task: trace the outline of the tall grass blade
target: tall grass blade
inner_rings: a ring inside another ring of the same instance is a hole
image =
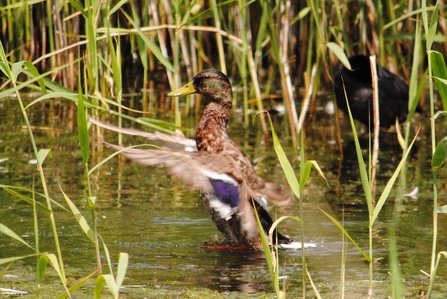
[[[85,165],[89,165],[88,164],[90,153],[89,135],[88,132],[87,119],[84,104],[84,97],[81,92],[80,87],[78,90],[77,114],[78,130],[78,134],[81,151],[82,158]]]
[[[84,16],[84,18],[87,18],[87,10],[82,7],[82,6],[78,1],[72,0],[68,0],[71,5],[76,9],[76,11]]]
[[[32,250],[35,251],[34,247],[33,247],[29,244],[13,231],[2,223],[0,223],[0,233],[2,233],[18,241],[26,246]]]
[[[52,211],[49,209],[44,205],[32,198],[31,198],[11,189],[12,187],[0,185],[0,187],[4,189],[4,190],[12,195],[17,197],[22,200],[32,205],[35,203],[37,208],[42,211],[48,214]],[[27,191],[34,194],[33,191],[34,190],[28,190],[27,188],[26,192]],[[44,195],[40,194],[39,193],[40,196],[44,197]],[[65,208],[64,209],[67,211]]]
[[[395,234],[395,222],[389,226],[388,234],[389,242],[389,248],[390,268],[392,284],[392,298],[405,298],[404,293],[402,282],[402,276],[397,252],[398,252],[397,244],[397,240]]]
[[[447,157],[447,137],[444,137],[438,144],[433,155],[431,164],[432,168],[432,169],[436,170],[443,166]]]
[[[345,294],[346,282],[346,270],[347,252],[347,248],[345,240],[345,234],[342,234],[341,242],[342,242],[341,246],[342,246],[341,250],[340,271],[340,283],[338,287],[339,291],[339,299],[344,299]],[[342,217],[342,222],[341,227],[345,228],[344,227],[344,212],[343,210]]]
[[[316,298],[321,299],[323,299],[323,297],[321,296],[319,291],[318,288],[313,281],[313,280],[309,272],[306,267],[306,271],[307,277],[308,277],[311,284],[313,290],[315,294]]]
[[[88,75],[87,76],[90,86],[93,90],[94,93],[96,93],[99,87],[99,66],[97,57],[98,53],[98,49],[96,41],[97,36],[96,32],[96,20],[97,12],[95,9],[95,3],[100,2],[93,0],[86,0],[85,5],[87,12],[85,22],[86,20],[86,31],[88,43],[87,44],[87,53],[86,51],[87,58],[85,61],[87,66],[85,69]]]
[[[127,0],[122,0],[120,1],[113,6],[108,13],[109,18],[111,16],[117,11],[125,4],[129,1]]]
[[[416,133],[411,143],[405,151],[400,162],[394,172],[390,179],[387,183],[375,207],[374,208],[373,213],[370,220],[370,226],[372,226],[377,218],[392,189],[397,178],[401,170],[404,166],[406,164],[407,158],[417,137],[420,130],[420,128]]]
[[[281,146],[274,128],[271,118],[269,116],[270,125],[271,129],[274,148],[280,162],[282,168],[286,177],[288,183],[297,198],[300,198],[300,191],[301,189],[299,183],[292,167],[282,147]]]
[[[415,40],[414,44],[412,65],[409,84],[409,96],[408,111],[407,122],[410,123],[422,96],[423,91],[425,87],[426,78],[426,74],[425,72],[420,79],[420,71],[419,62],[421,59],[422,38],[421,27],[421,22],[419,18],[417,18],[415,32]],[[405,149],[407,145],[410,138],[410,125],[406,126],[405,139]]]
[[[427,34],[426,39],[427,45],[427,49],[432,49],[432,45],[435,39],[436,34],[437,30],[438,22],[438,3],[436,3],[435,8],[432,15],[432,19],[431,19]]]
[[[112,297],[116,299],[119,297],[119,287],[118,287],[114,278],[113,275],[109,274],[105,274],[98,277],[97,280],[101,278],[99,277],[102,277],[107,285],[110,293],[111,293]]]
[[[277,270],[277,262],[275,257],[274,259],[274,256],[275,252],[270,251],[269,242],[264,232],[264,230],[260,220],[256,209],[252,209],[255,211],[256,220],[257,220],[258,229],[260,233],[260,237],[267,264],[269,269],[270,277],[271,277],[275,292],[278,298],[280,290],[279,287],[279,282]]]
[[[98,236],[102,242],[104,251],[104,255],[107,261],[107,264],[109,268],[110,273],[113,275],[113,271],[111,259],[110,253],[108,248],[105,242],[99,234]]]
[[[345,89],[345,96],[349,118],[353,135],[356,151],[357,160],[359,164],[359,170],[365,197],[368,208],[369,215],[372,215],[373,211],[373,198],[372,198],[370,185],[368,175],[366,170],[367,168],[363,159],[362,152],[359,141],[355,125],[354,119],[351,112],[349,102],[346,93]]]
[[[302,222],[302,221],[299,217],[293,216],[281,216],[280,218],[276,219],[270,228],[268,234],[269,234],[270,242],[271,246],[273,247],[274,242],[273,238],[273,234],[278,224],[286,219],[292,219],[301,224]]]
[[[351,70],[351,66],[347,56],[346,56],[345,52],[338,44],[333,42],[330,42],[326,44],[329,49],[339,60],[347,69]]]
[[[97,242],[95,236],[94,232],[88,224],[87,220],[85,218],[81,213],[77,207],[75,205],[69,198],[65,193],[60,186],[60,189],[63,195],[73,214],[78,222],[78,223],[84,232],[93,243]]]
[[[98,163],[93,167],[89,170],[88,175],[89,176],[99,168],[114,157],[118,155],[119,155],[120,151],[116,151],[118,152],[115,152],[100,162]],[[133,147],[128,147],[131,148]]]
[[[82,278],[69,288],[69,292],[74,292],[83,286],[96,275],[97,275],[98,271],[98,269],[97,269],[91,273],[87,276]],[[56,298],[58,299],[66,299],[69,293],[65,292],[63,293]]]
[[[121,287],[125,277],[129,261],[129,255],[126,253],[122,253],[122,251],[119,255],[119,259],[117,271],[116,280],[116,282],[119,289]]]
[[[398,24],[407,19],[408,19],[412,18],[416,16],[417,17],[422,14],[423,9],[421,8],[417,9],[415,9],[394,19],[391,20],[386,24],[382,27],[383,32],[384,31],[390,28],[390,27],[398,25]],[[435,10],[435,7],[426,7],[425,11],[431,11]]]
[[[434,269],[434,271],[432,271],[430,279],[429,289],[428,289],[426,298],[429,299],[431,296],[432,291],[435,279],[436,273],[442,257],[447,258],[447,251],[442,251],[437,254],[436,263]]]
[[[107,275],[99,275],[96,279],[94,291],[94,299],[100,299],[106,282],[106,278],[104,277]],[[106,276],[110,276],[109,274]],[[112,280],[113,282],[113,277]],[[112,290],[111,291],[112,293]]]
[[[223,43],[222,36],[220,32],[218,32],[215,37],[216,39],[218,55],[220,68],[225,75],[227,73],[226,66],[225,56],[223,47]],[[210,3],[211,8],[213,12],[214,21],[214,25],[216,29],[221,29],[221,17],[219,13],[218,6],[216,0],[211,0]]]
[[[302,192],[303,191],[306,184],[310,175],[313,166],[318,172],[318,173],[326,182],[328,185],[328,182],[326,178],[317,161],[313,160],[309,160],[307,161],[306,161],[303,168],[301,168],[300,175],[301,173],[300,181],[299,186],[300,184],[300,192]]]
[[[8,61],[7,63],[6,57],[2,57],[0,54],[0,69],[4,75],[6,75],[9,80],[13,77],[10,70],[9,66],[7,65]]]
[[[31,74],[34,79],[38,81],[37,82],[42,92],[46,93],[48,92],[46,87],[44,77],[40,75],[38,70],[37,69],[31,62],[25,60],[24,65],[28,70]]]
[[[447,79],[447,69],[445,61],[443,55],[439,52],[435,51],[431,51],[429,55],[431,56],[431,61],[433,73],[436,85],[438,89],[440,95],[444,110],[447,110],[447,83],[445,79]]]
[[[98,276],[96,280],[95,288],[94,293],[94,298],[100,298],[105,283],[106,283],[113,298],[119,298],[119,291],[126,274],[128,263],[128,253],[120,253],[119,260],[118,264],[117,277],[113,276],[112,265],[110,255],[107,247],[103,240],[101,239],[103,243],[105,255],[107,260],[110,271],[110,274],[106,274]]]
[[[14,262],[19,260],[26,259],[37,255],[35,254],[29,254],[31,255],[18,256],[6,258],[0,258],[0,265],[2,265],[8,263]]]
[[[321,209],[319,208],[322,213],[331,220],[350,241],[364,257],[368,262],[371,262],[371,259],[369,255],[361,249],[361,248],[349,234],[344,228],[344,227],[340,225],[338,221],[329,214]]]
[[[14,263],[14,261],[12,261],[1,270],[0,271],[0,279],[6,274],[9,269]]]
[[[42,283],[42,282],[44,278],[45,271],[47,267],[48,263],[48,259],[44,255],[40,255],[40,256],[37,263],[36,274],[36,280],[38,284]]]
[[[17,80],[18,75],[22,72],[23,65],[25,61],[21,61],[14,63],[11,68],[11,74],[12,76],[11,81],[16,82]]]
[[[67,292],[69,292],[67,288],[67,283],[64,271],[60,268],[60,264],[56,256],[57,255],[55,255],[51,253],[45,253],[41,255],[45,258],[47,258],[52,267],[54,268],[58,275],[62,283],[63,281],[63,285]]]
[[[426,41],[426,51],[429,55],[427,56],[428,62],[428,77],[430,78],[429,82],[430,104],[430,117],[431,139],[432,154],[434,154],[436,149],[436,129],[434,115],[434,90],[432,77],[433,73],[431,58],[430,52],[431,53],[437,27],[438,13],[438,2],[436,2],[435,9],[432,15],[432,18],[429,23],[426,0],[422,0],[422,15],[424,30]],[[432,174],[433,198],[433,220],[432,227],[433,227],[430,269],[430,274],[432,279],[434,274],[437,246],[438,224],[438,217],[437,213],[438,205],[438,174],[436,170],[433,170]]]
[[[42,166],[45,160],[51,151],[50,149],[40,149],[38,153],[36,158],[37,158],[38,165]]]

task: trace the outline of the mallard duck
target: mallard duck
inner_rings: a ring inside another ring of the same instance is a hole
[[[352,70],[349,70],[343,66],[336,72],[334,78],[336,101],[339,108],[347,114],[347,107],[343,85],[344,84],[351,112],[354,118],[358,120],[366,126],[372,125],[373,120],[372,85],[371,71],[369,58],[364,55],[356,55],[349,58]],[[400,123],[406,120],[408,112],[408,85],[399,77],[377,64],[377,71],[379,95],[379,111],[380,127],[388,128],[395,124],[397,118]],[[417,112],[421,112],[419,107]]]
[[[273,222],[266,209],[267,201],[275,205],[280,206],[288,204],[293,199],[290,190],[266,181],[257,175],[248,158],[230,138],[227,132],[227,126],[230,119],[232,106],[232,91],[230,82],[226,75],[215,69],[209,69],[201,72],[194,77],[192,81],[177,90],[170,92],[168,96],[181,96],[196,93],[206,96],[210,101],[204,110],[196,131],[196,138],[197,152],[168,149],[147,150],[132,148],[126,148],[108,143],[106,145],[116,150],[120,150],[122,155],[129,159],[144,165],[164,165],[169,172],[194,189],[201,191],[204,202],[211,217],[216,226],[225,238],[224,244],[238,247],[261,248],[260,235],[255,216],[254,208],[260,217],[264,233],[268,233]],[[298,244],[287,237],[277,232],[276,236],[279,244],[286,248],[288,244]]]

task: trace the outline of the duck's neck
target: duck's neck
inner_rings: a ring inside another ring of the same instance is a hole
[[[206,106],[196,131],[196,142],[198,151],[204,151],[213,154],[219,154],[223,149],[225,141],[229,140],[227,132],[227,125],[231,115],[232,101],[223,101],[219,103],[212,102]]]

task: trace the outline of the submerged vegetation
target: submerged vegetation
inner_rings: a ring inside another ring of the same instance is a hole
[[[447,47],[444,7],[434,3],[406,1],[383,2],[377,1],[324,3],[317,1],[227,1],[221,4],[214,0],[206,4],[198,1],[72,1],[64,2],[22,1],[3,1],[0,10],[2,17],[0,37],[0,68],[3,80],[0,97],[14,96],[20,108],[36,162],[36,181],[30,186],[0,186],[5,190],[33,207],[33,222],[34,242],[27,242],[5,223],[0,223],[0,232],[29,248],[34,253],[1,258],[0,279],[20,260],[35,258],[36,284],[30,288],[38,298],[49,297],[41,289],[48,264],[54,269],[60,280],[63,291],[50,297],[69,298],[87,283],[96,280],[92,292],[96,298],[101,297],[105,283],[114,298],[118,298],[129,261],[126,252],[113,258],[97,227],[95,206],[97,198],[92,189],[91,175],[103,164],[96,161],[92,140],[98,140],[101,132],[88,129],[87,113],[99,117],[110,113],[118,117],[119,126],[124,118],[147,126],[152,130],[172,133],[177,129],[183,129],[182,116],[200,111],[200,98],[191,97],[184,107],[175,99],[168,103],[158,99],[164,97],[154,93],[154,85],[160,94],[176,88],[204,68],[217,67],[227,74],[238,87],[243,100],[235,104],[243,109],[245,125],[250,124],[252,110],[263,111],[266,106],[265,98],[281,93],[288,123],[288,133],[295,147],[300,148],[301,161],[298,170],[290,164],[264,114],[258,114],[265,136],[273,133],[274,146],[289,183],[299,200],[312,167],[319,167],[315,161],[306,162],[301,132],[316,108],[318,92],[324,86],[330,86],[334,66],[351,54],[377,55],[379,64],[404,77],[409,84],[409,111],[402,138],[402,160],[379,197],[375,193],[375,162],[378,152],[377,142],[371,141],[370,154],[365,164],[356,140],[358,160],[369,218],[369,248],[366,253],[336,219],[330,218],[343,234],[343,241],[350,240],[370,264],[369,283],[370,293],[364,296],[372,296],[374,224],[393,187],[397,190],[394,203],[395,209],[389,227],[389,258],[392,277],[391,296],[399,299],[405,296],[399,265],[398,246],[395,237],[406,179],[406,161],[417,132],[412,132],[410,124],[421,98],[426,109],[424,117],[430,118],[432,167],[433,171],[433,239],[428,287],[425,298],[429,298],[436,280],[436,271],[445,261],[446,249],[437,245],[438,215],[447,211],[438,201],[438,171],[444,164],[447,154],[447,136],[438,137],[446,132],[436,132],[436,122],[444,122],[447,115],[447,70],[444,59]],[[58,196],[65,199],[64,204],[54,200],[47,187],[48,177],[44,164],[52,149],[38,148],[33,127],[28,115],[30,108],[37,104],[51,102],[55,99],[65,99],[76,112],[78,135],[86,182],[86,196],[91,215],[84,215],[62,188]],[[54,217],[55,207],[71,214],[93,245],[96,255],[96,266],[89,274],[75,282],[67,281],[57,222]],[[38,228],[43,217],[51,223],[54,248],[50,251],[41,251]],[[284,296],[286,289],[280,290],[278,252],[265,248],[277,296]],[[149,117],[154,105],[168,107],[175,117],[173,124]],[[306,271],[306,256],[303,248],[303,297],[306,297],[306,286],[311,285],[319,297],[310,273]],[[39,96],[28,104],[23,99],[23,94],[29,91],[37,92]],[[142,104],[133,106],[133,97],[125,94],[136,92],[141,96]],[[343,298],[343,272],[345,265],[341,262],[339,298]],[[106,267],[102,264],[105,255]]]

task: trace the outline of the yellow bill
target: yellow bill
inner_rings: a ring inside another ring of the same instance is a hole
[[[180,88],[170,92],[170,93],[167,94],[167,96],[172,97],[184,96],[187,95],[192,94],[196,92],[193,85],[193,81],[191,81]]]

